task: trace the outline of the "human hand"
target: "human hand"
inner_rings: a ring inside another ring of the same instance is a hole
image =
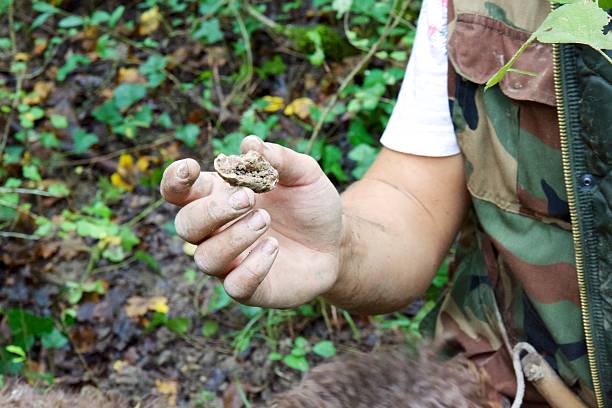
[[[161,184],[161,193],[168,202],[182,206],[174,221],[178,235],[188,242],[198,245],[194,257],[196,264],[200,270],[221,280],[228,295],[244,304],[267,307],[286,308],[298,306],[329,290],[335,282],[339,271],[340,245],[342,230],[342,209],[338,192],[313,158],[273,143],[265,143],[255,136],[248,136],[241,142],[241,152],[255,150],[264,156],[279,172],[279,181],[275,189],[267,193],[257,194],[247,188],[232,187],[213,172],[201,172],[198,164],[194,159],[177,160],[166,169]]]

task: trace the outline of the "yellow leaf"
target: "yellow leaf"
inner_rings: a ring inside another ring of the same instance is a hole
[[[30,59],[30,55],[27,53],[23,52],[19,52],[14,55],[14,60],[17,61],[26,62]]]
[[[147,35],[157,30],[159,26],[161,19],[161,15],[157,6],[155,6],[141,14],[139,22],[139,31],[138,29],[140,35]]]
[[[315,106],[315,104],[310,98],[304,97],[302,98],[298,98],[292,101],[285,109],[284,114],[288,116],[295,115],[303,120],[307,119],[310,115],[310,108]]]
[[[133,191],[134,188],[135,187],[125,181],[124,180],[119,173],[116,172],[111,175],[111,183],[113,186],[121,188],[127,191]]]
[[[121,373],[125,367],[129,365],[128,363],[122,360],[118,360],[114,362],[112,366],[114,370],[118,373]]]
[[[160,313],[166,313],[170,310],[167,304],[167,298],[165,297],[154,297],[150,299],[149,305],[149,309]]]
[[[117,80],[120,83],[145,83],[146,80],[140,73],[137,68],[123,68],[119,68]]]
[[[133,168],[134,164],[134,160],[132,156],[129,154],[123,153],[125,154],[121,154],[119,160],[118,165],[118,169],[124,169],[129,171]]]
[[[131,318],[134,318],[144,316],[148,311],[152,311],[166,314],[169,310],[166,297],[158,296],[147,298],[136,296],[134,296],[129,298],[125,307],[126,315]]]
[[[149,165],[151,157],[149,156],[143,156],[138,158],[136,165],[139,171],[144,172],[149,168]]]
[[[188,242],[185,242],[183,246],[183,251],[185,254],[189,256],[193,256],[194,255],[197,248],[197,246],[192,244]]]
[[[34,86],[34,90],[23,98],[23,102],[29,105],[37,105],[41,103],[48,97],[54,86],[52,82],[41,81],[37,81]]]
[[[284,107],[284,103],[283,98],[276,96],[265,96],[264,95],[263,100],[267,102],[268,104],[264,109],[265,112],[275,112],[280,110]]]
[[[178,392],[178,382],[173,380],[164,381],[156,379],[155,381],[156,387],[159,393],[166,396],[168,404],[171,406],[176,406],[176,400]]]

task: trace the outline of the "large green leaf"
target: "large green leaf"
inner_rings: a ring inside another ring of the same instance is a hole
[[[612,35],[604,35],[603,27],[608,24],[609,20],[607,13],[594,2],[588,1],[575,2],[563,1],[564,5],[552,11],[541,25],[519,49],[508,62],[487,81],[485,90],[500,82],[507,72],[511,70],[514,63],[533,41],[537,40],[544,43],[573,43],[589,45],[600,52],[612,64],[612,60],[601,50],[606,49],[612,49]]]

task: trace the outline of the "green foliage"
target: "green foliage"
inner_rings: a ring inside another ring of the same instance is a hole
[[[507,72],[513,71],[518,73],[526,74],[522,71],[512,69],[513,65],[527,48],[536,40],[545,43],[576,43],[588,45],[597,50],[612,64],[612,60],[602,51],[612,49],[612,36],[603,34],[603,27],[609,23],[608,14],[593,1],[567,1],[557,3],[565,3],[551,12],[538,28],[506,64],[487,81],[486,90],[500,82]]]

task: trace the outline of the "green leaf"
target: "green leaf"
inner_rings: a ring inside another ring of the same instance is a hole
[[[58,330],[55,328],[49,333],[43,334],[41,337],[41,342],[43,347],[49,349],[58,349],[64,347],[68,343],[68,339]]]
[[[219,330],[219,326],[217,322],[213,320],[208,319],[203,322],[205,323],[204,324],[202,330],[202,335],[206,337],[210,337],[215,335],[218,331]]]
[[[97,10],[92,14],[90,22],[93,25],[99,25],[106,22],[110,19],[110,15],[107,11]]]
[[[342,160],[342,151],[338,147],[334,145],[329,144],[325,146],[324,150],[322,166],[325,173],[329,175],[333,175],[339,182],[348,181],[348,177],[342,168],[341,162]]]
[[[115,88],[113,98],[116,107],[120,110],[124,110],[128,108],[133,104],[139,101],[145,97],[147,92],[145,85],[141,84],[124,83]]]
[[[51,317],[40,317],[20,308],[18,309],[10,309],[7,313],[7,322],[12,334],[14,338],[21,337],[24,335],[29,336],[40,336],[46,333],[50,333],[54,327],[53,321]]]
[[[122,116],[112,99],[105,102],[101,105],[96,108],[92,111],[92,116],[96,119],[100,121],[109,125],[114,126],[120,124],[122,120]]]
[[[330,341],[325,340],[327,341],[322,341],[315,344],[313,347],[312,351],[316,354],[322,357],[327,358],[334,356],[337,352],[334,344]]]
[[[217,284],[214,288],[208,304],[208,311],[212,313],[219,310],[224,308],[232,302],[231,298],[225,291],[222,284]]]
[[[308,371],[309,366],[308,362],[304,356],[295,356],[291,354],[283,357],[283,363],[289,367],[299,371],[304,372]]]
[[[202,40],[207,44],[211,44],[215,43],[219,41],[224,37],[223,33],[220,28],[220,24],[218,18],[214,18],[209,20],[202,22],[196,30],[192,34],[195,39]]]
[[[23,176],[28,179],[35,181],[42,181],[42,179],[39,173],[38,168],[36,165],[33,164],[23,165],[22,170]]]
[[[56,13],[60,11],[59,9],[52,5],[46,2],[42,1],[35,1],[33,5],[33,10],[43,13],[55,14]]]
[[[188,124],[176,130],[176,139],[183,141],[187,146],[191,148],[195,147],[198,137],[200,134],[200,130],[198,126],[194,124]]]
[[[152,270],[157,273],[160,273],[161,270],[157,262],[154,257],[150,254],[144,251],[139,250],[134,254],[134,258],[143,262]]]
[[[332,9],[336,11],[337,13],[337,19],[341,18],[344,14],[350,10],[353,0],[333,0],[332,5]]]
[[[357,163],[356,167],[353,169],[352,174],[356,179],[361,179],[366,172],[374,161],[378,153],[377,149],[371,146],[365,144],[361,144],[351,150],[348,155],[349,158]]]
[[[186,317],[174,317],[176,318],[171,318],[167,320],[165,324],[168,329],[173,332],[180,335],[187,333],[189,329],[191,324],[190,320]]]
[[[66,117],[62,115],[51,115],[50,119],[52,126],[58,129],[64,129],[68,127],[68,122]]]
[[[595,2],[588,1],[564,5],[556,9],[550,13],[535,33],[538,40],[545,43],[576,43],[588,45],[598,50],[607,49],[612,49],[612,35],[603,35],[603,27],[608,24],[609,18],[606,12],[600,8]]]
[[[98,136],[92,133],[89,133],[81,129],[76,129],[72,136],[73,140],[73,151],[78,154],[86,151],[94,144],[98,143]]]
[[[69,74],[78,68],[78,66],[87,65],[91,63],[90,59],[87,56],[79,54],[71,54],[67,59],[64,65],[57,70],[56,78],[59,82],[64,81]]]
[[[282,354],[281,354],[277,352],[272,352],[268,354],[268,360],[273,361],[278,361],[282,359],[283,358]]]
[[[111,15],[108,23],[111,28],[115,26],[119,21],[123,14],[125,10],[125,6],[121,5],[115,9]]]
[[[59,21],[58,26],[62,28],[69,28],[76,27],[80,26],[84,24],[84,20],[83,17],[72,15],[73,16],[68,16],[64,18]]]

